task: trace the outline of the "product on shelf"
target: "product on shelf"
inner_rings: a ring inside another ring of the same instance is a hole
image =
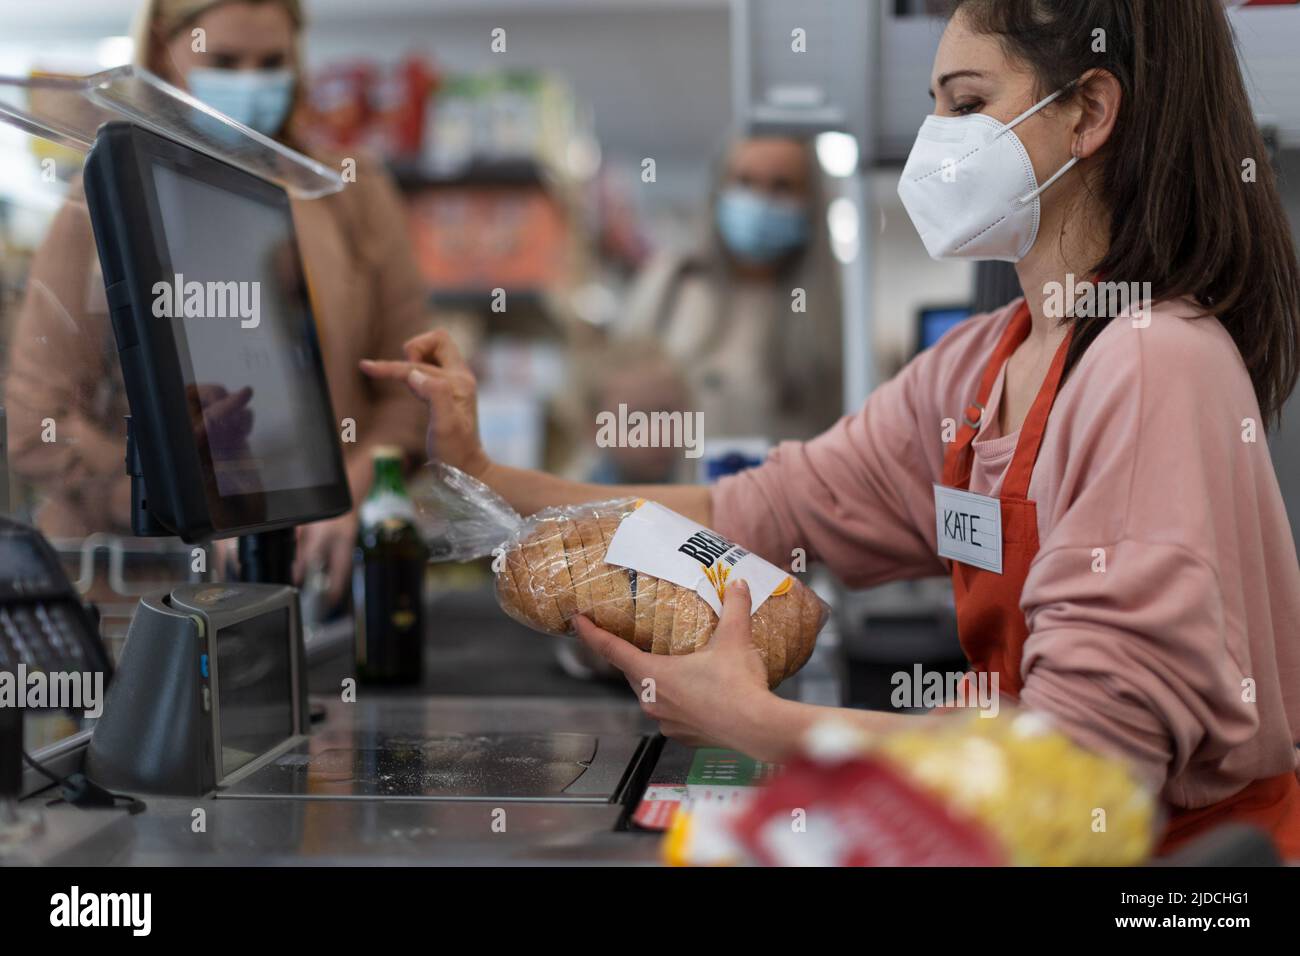
[[[410,55],[395,63],[377,63],[361,60],[331,64],[313,72],[306,85],[307,110],[301,134],[307,146],[337,150],[363,147],[392,162],[407,163],[418,159],[425,145],[428,106],[440,78],[431,63],[421,55]]]

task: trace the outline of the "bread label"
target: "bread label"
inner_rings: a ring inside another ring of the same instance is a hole
[[[752,614],[771,596],[789,589],[792,581],[789,574],[701,525],[656,503],[643,501],[621,521],[607,549],[605,561],[694,590],[720,616],[726,586],[733,580],[744,579],[751,589]]]

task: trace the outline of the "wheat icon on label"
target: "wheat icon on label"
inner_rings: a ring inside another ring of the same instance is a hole
[[[730,565],[718,559],[712,566],[705,568],[704,572],[710,582],[713,586],[720,600],[724,599],[727,579],[731,570]]]

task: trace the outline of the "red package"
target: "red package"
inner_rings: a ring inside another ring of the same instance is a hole
[[[310,120],[305,136],[312,144],[333,149],[345,149],[361,143],[370,119],[368,92],[374,70],[369,64],[357,62],[331,65],[314,74],[307,85]]]
[[[387,158],[410,160],[419,154],[423,141],[427,101],[437,87],[438,75],[430,63],[422,57],[413,54],[396,66],[378,71],[373,77],[368,93],[370,116],[370,138],[372,147]]]
[[[991,834],[976,822],[961,818],[928,793],[908,781],[887,764],[875,759],[855,759],[829,764],[800,760],[762,789],[731,823],[732,834],[757,861],[772,866],[1002,866],[1008,861]]]

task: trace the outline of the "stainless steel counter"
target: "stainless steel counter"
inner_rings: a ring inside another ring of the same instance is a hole
[[[635,779],[618,768],[652,769],[643,742],[656,732],[622,679],[579,681],[565,675],[556,661],[554,639],[539,636],[503,615],[490,590],[440,596],[430,615],[424,682],[418,687],[384,692],[363,687],[355,705],[338,700],[342,680],[352,675],[352,627],[346,620],[312,630],[306,645],[313,705],[325,708],[325,720],[313,724],[310,738],[275,756],[215,795],[196,799],[141,795],[149,808],[141,814],[42,807],[55,791],[48,790],[24,801],[27,809],[42,808],[44,835],[25,844],[17,860],[35,863],[139,865],[272,864],[472,864],[655,863],[661,839],[655,834],[614,829],[640,794],[629,794]],[[782,691],[829,704],[813,691],[835,681],[811,665]],[[62,774],[79,768],[79,754],[71,753],[56,766]],[[677,761],[689,767],[689,749],[675,747]]]
[[[149,809],[132,817],[123,812],[46,809],[44,833],[23,849],[23,862],[84,865],[431,864],[645,864],[657,861],[659,839],[651,834],[614,830],[625,808],[619,802],[462,799],[338,798],[323,792],[310,799],[233,798],[218,795],[201,798],[145,797]],[[546,732],[609,736],[615,740],[654,731],[632,702],[530,698],[376,697],[353,704],[325,700],[326,718],[312,733],[313,748],[329,747],[331,741],[365,728],[382,727],[391,732],[424,736]],[[31,798],[25,806],[41,805],[45,798]]]

